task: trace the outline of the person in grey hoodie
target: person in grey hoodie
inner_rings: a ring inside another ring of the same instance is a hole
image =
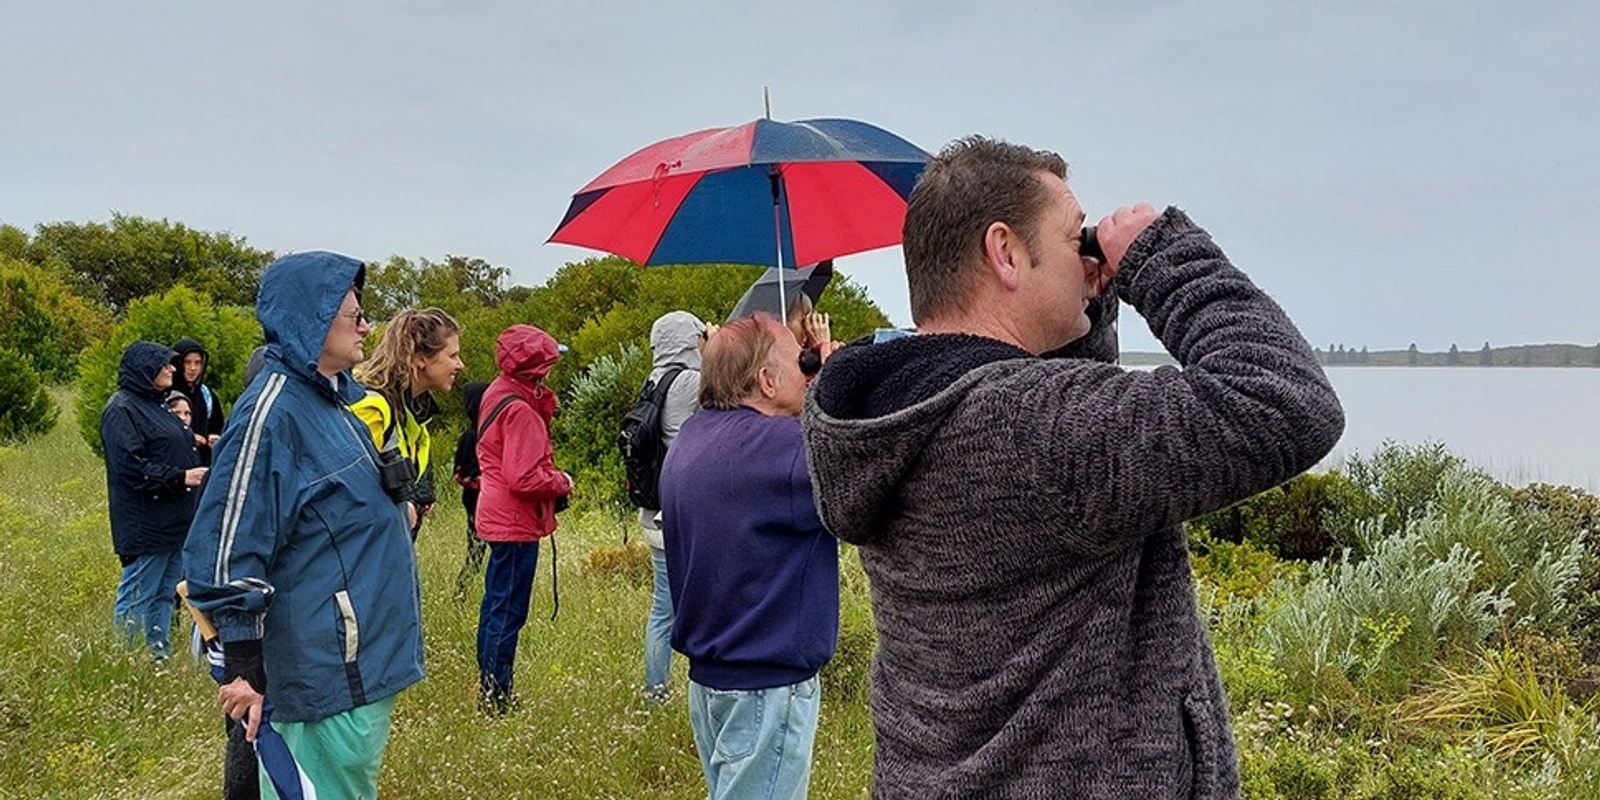
[[[701,360],[700,348],[707,333],[707,325],[688,311],[676,310],[662,315],[652,325],[650,338],[653,355],[653,366],[646,382],[659,381],[674,369],[678,370],[669,387],[660,415],[663,448],[669,450],[684,421],[698,409]],[[657,519],[661,510],[641,508],[638,519],[652,559],[654,595],[644,634],[644,693],[653,700],[664,701],[668,695],[672,649],[670,639],[675,616],[668,582],[662,525]]]
[[[809,393],[803,419],[815,492],[822,518],[835,536],[860,546],[880,639],[872,674],[871,705],[876,735],[872,790],[876,798],[1230,798],[1240,794],[1237,757],[1214,655],[1200,615],[1182,521],[1266,490],[1318,463],[1343,433],[1343,412],[1311,349],[1278,305],[1249,280],[1184,212],[1141,205],[1119,209],[1098,223],[1099,258],[1083,250],[1085,216],[1065,181],[1066,165],[1058,155],[979,137],[954,142],[932,161],[912,193],[905,222],[904,251],[916,335],[844,348],[829,359]],[[1104,304],[1129,303],[1182,366],[1148,371],[1119,369]],[[1080,338],[1095,345],[1075,351],[1061,349]]]

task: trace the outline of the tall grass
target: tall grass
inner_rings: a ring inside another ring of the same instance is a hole
[[[1466,664],[1462,648],[1475,651],[1497,630],[1549,635],[1569,616],[1562,590],[1577,578],[1578,537],[1593,509],[1568,497],[1547,523],[1529,527],[1506,518],[1504,505],[1477,480],[1452,477],[1453,467],[1431,475],[1426,509],[1387,529],[1371,521],[1360,548],[1366,557],[1302,568],[1251,545],[1197,539],[1201,597],[1231,697],[1246,798],[1539,798],[1600,796],[1600,736],[1593,722],[1600,703],[1575,697],[1526,665],[1549,666],[1549,657]],[[563,514],[558,540],[560,616],[551,621],[550,549],[543,551],[531,618],[517,658],[521,708],[494,720],[477,712],[474,643],[480,582],[461,600],[454,593],[465,547],[464,516],[454,494],[446,495],[419,537],[428,677],[399,697],[381,781],[386,798],[700,798],[705,791],[684,705],[685,664],[675,656],[673,700],[661,708],[642,698],[642,625],[651,597],[636,552],[620,547],[632,517],[591,502]],[[212,798],[219,794],[223,730],[210,677],[182,655],[160,670],[114,636],[109,616],[119,569],[109,543],[103,467],[70,425],[20,447],[0,447],[0,798]],[[853,548],[843,550],[841,632],[838,654],[823,675],[824,697],[811,794],[824,800],[866,797],[873,741],[864,691],[874,640],[866,581]],[[181,652],[189,634],[179,625],[173,645]],[[1423,452],[1423,467],[1441,459]]]
[[[700,798],[705,791],[684,705],[685,664],[674,656],[674,697],[664,708],[642,698],[642,628],[650,600],[649,586],[583,567],[587,552],[620,545],[627,520],[623,514],[591,510],[566,512],[557,541],[561,611],[551,620],[550,548],[543,550],[530,619],[517,656],[521,708],[495,720],[477,711],[474,640],[481,581],[459,602],[453,595],[465,548],[465,516],[454,496],[444,498],[419,537],[428,677],[400,695],[379,788],[386,798],[488,797],[523,798]],[[223,734],[212,679],[183,655],[158,671],[144,654],[124,647],[111,630],[111,607],[119,569],[109,541],[103,467],[71,426],[20,447],[0,448],[0,798],[212,798],[219,794]],[[865,797],[873,737],[864,701],[825,691],[812,783],[813,797]],[[866,603],[864,584],[856,567],[844,601],[859,618]],[[188,626],[176,626],[173,649],[186,650]]]

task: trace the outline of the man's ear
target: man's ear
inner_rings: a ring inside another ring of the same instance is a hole
[[[1006,223],[997,221],[992,223],[985,231],[984,240],[985,267],[1006,290],[1014,291],[1019,287],[1021,270],[1029,265],[1028,254],[1020,235]]]
[[[757,388],[763,398],[771,398],[776,396],[777,392],[776,380],[771,370],[764,366],[758,370],[758,383]]]

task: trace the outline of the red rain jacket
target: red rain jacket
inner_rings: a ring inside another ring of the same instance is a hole
[[[549,430],[557,399],[542,381],[559,356],[557,342],[545,332],[531,325],[513,325],[500,335],[497,344],[497,364],[501,373],[486,390],[480,405],[485,418],[509,395],[519,399],[507,403],[480,434],[476,450],[482,471],[476,520],[479,539],[491,542],[532,542],[551,534],[557,527],[555,500],[573,490],[570,479],[554,465]]]

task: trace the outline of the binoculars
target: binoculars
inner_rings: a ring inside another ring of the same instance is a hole
[[[1098,259],[1102,264],[1106,262],[1106,258],[1099,244],[1095,226],[1085,226],[1080,233],[1079,240],[1080,256]]]

